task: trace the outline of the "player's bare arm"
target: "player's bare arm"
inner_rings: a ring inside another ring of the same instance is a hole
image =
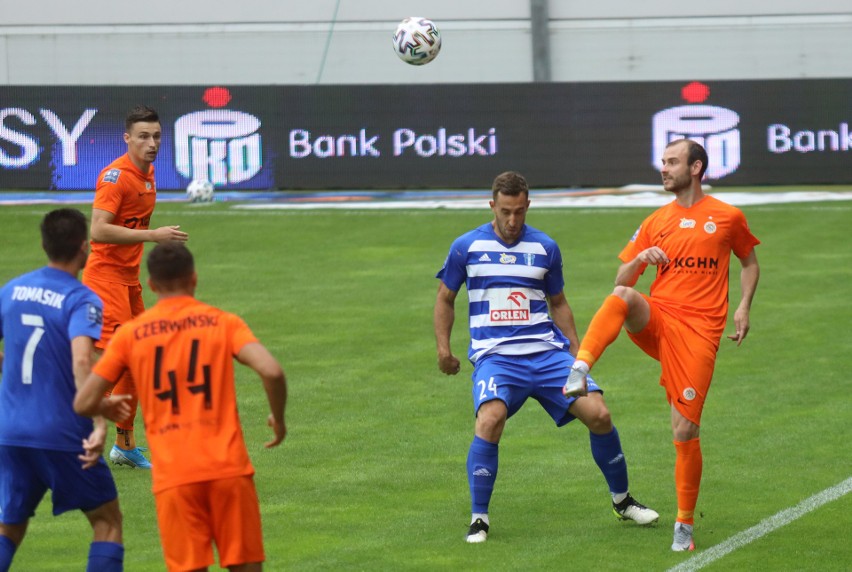
[[[548,301],[553,322],[568,339],[570,343],[569,353],[576,356],[576,352],[580,344],[578,335],[576,329],[573,312],[563,292],[549,297]]]
[[[181,228],[176,225],[160,227],[155,229],[137,229],[125,227],[114,222],[115,217],[114,213],[101,209],[94,208],[92,212],[91,223],[91,237],[93,241],[111,244],[135,244],[143,242],[164,242],[175,241],[184,242],[188,240],[188,234],[179,230]]]
[[[449,289],[444,283],[440,281],[434,311],[434,326],[437,348],[438,368],[447,375],[456,375],[460,370],[460,360],[451,352],[450,341],[455,314],[454,304],[457,293]]]
[[[742,267],[741,274],[741,300],[734,314],[734,320],[735,330],[734,334],[726,336],[731,340],[737,342],[738,347],[747,335],[750,328],[749,318],[752,301],[758,284],[760,272],[755,250],[753,248],[752,251],[748,256],[740,259]]]
[[[260,377],[263,382],[270,408],[270,413],[267,419],[267,425],[273,430],[274,438],[265,444],[266,448],[274,447],[280,444],[286,436],[286,430],[285,413],[287,397],[287,388],[285,374],[279,363],[262,344],[256,342],[247,344],[241,348],[236,357],[239,362],[252,368]]]
[[[652,246],[639,253],[635,259],[620,266],[617,273],[615,283],[616,286],[634,286],[648,265],[661,265],[669,263],[669,259],[663,250],[656,246]]]
[[[104,396],[111,383],[104,378],[92,372],[78,389],[73,404],[74,411],[79,415],[95,418],[101,416],[113,421],[119,422],[128,418],[131,412],[128,402],[132,398],[128,394]]]
[[[77,389],[81,387],[90,373],[94,354],[94,342],[89,336],[78,336],[71,340],[72,356],[72,365],[75,382]],[[93,432],[81,442],[85,453],[77,456],[79,460],[83,462],[83,468],[87,469],[96,465],[103,452],[106,435],[106,424],[102,416],[94,416],[93,421]]]

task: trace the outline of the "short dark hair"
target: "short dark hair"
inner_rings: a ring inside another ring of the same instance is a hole
[[[492,192],[493,200],[497,200],[498,193],[510,196],[524,195],[529,197],[529,187],[526,180],[520,173],[512,171],[508,171],[502,173],[495,178],[492,187]]]
[[[88,227],[85,215],[78,210],[70,208],[62,208],[48,212],[42,220],[40,227],[42,242],[42,247],[51,262],[71,262],[80,251],[81,247],[88,237]]]
[[[161,287],[171,289],[184,285],[194,273],[194,259],[192,254],[184,244],[177,242],[167,242],[156,245],[150,252],[147,259],[147,267],[151,281]]]
[[[143,105],[138,105],[131,110],[126,117],[125,126],[127,132],[129,132],[134,124],[140,122],[159,122],[159,117],[157,111],[150,107]]]
[[[708,166],[708,155],[704,147],[698,143],[690,139],[678,139],[673,141],[672,141],[666,146],[667,148],[676,144],[683,143],[687,143],[687,165],[691,166],[695,161],[699,160],[703,163],[698,176],[699,180],[703,180],[703,178]]]

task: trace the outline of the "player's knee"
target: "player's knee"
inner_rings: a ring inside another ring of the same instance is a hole
[[[601,402],[599,407],[595,408],[586,415],[583,421],[587,427],[592,433],[601,434],[608,434],[612,429],[612,422],[610,412],[603,402]]]
[[[476,424],[476,433],[484,437],[491,442],[495,442],[499,439],[507,417],[507,410],[505,404],[499,400],[492,400],[481,405],[477,413]]]
[[[617,285],[613,290],[612,294],[624,300],[629,302],[629,299],[635,294],[635,290],[629,286]]]
[[[94,535],[94,539],[98,541],[121,542],[122,536],[123,520],[123,516],[116,499],[107,503],[88,513],[87,514],[91,523]]]

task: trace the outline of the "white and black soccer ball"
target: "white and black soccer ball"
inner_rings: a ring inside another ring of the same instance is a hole
[[[214,198],[214,187],[212,183],[206,180],[197,179],[190,182],[186,189],[187,198],[190,202],[197,203],[201,203],[212,202]]]
[[[394,50],[397,56],[405,62],[412,65],[424,65],[435,59],[439,53],[442,45],[441,35],[434,22],[426,18],[418,17],[408,17],[401,21],[397,27],[393,37]]]

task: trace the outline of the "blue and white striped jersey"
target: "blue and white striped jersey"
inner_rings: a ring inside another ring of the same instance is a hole
[[[464,282],[468,292],[471,343],[468,356],[472,363],[490,353],[509,355],[525,355],[543,351],[568,348],[569,342],[552,321],[548,311],[547,296],[559,294],[564,288],[561,253],[556,242],[543,232],[525,224],[517,243],[509,247],[499,239],[490,222],[463,235],[454,241],[443,266],[436,276],[450,289],[457,293]]]

